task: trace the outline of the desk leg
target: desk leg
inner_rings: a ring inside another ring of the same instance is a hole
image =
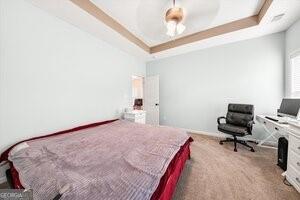
[[[267,137],[259,142],[257,146],[264,147],[272,148],[277,149],[277,147],[269,146],[263,144],[266,142],[271,138],[277,139],[274,135],[278,132],[274,132],[272,133]]]
[[[277,149],[277,147],[270,146],[264,145],[262,145],[270,139],[270,138],[274,138],[276,141],[277,139],[275,136],[277,132],[278,134],[278,131],[270,132],[265,125],[263,125],[263,127],[265,130],[267,132],[270,133],[270,134],[270,135],[261,141],[259,142],[257,146],[269,148],[272,148]]]

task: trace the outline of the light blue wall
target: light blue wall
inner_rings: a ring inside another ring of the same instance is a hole
[[[285,50],[285,33],[277,33],[271,35],[197,51],[186,54],[147,63],[146,72],[147,76],[156,75],[160,76],[160,124],[214,133],[218,132],[216,120],[219,116],[226,115],[227,103],[247,103],[255,105],[255,114],[274,114],[279,106],[284,93],[284,72]],[[254,131],[254,137],[258,138],[262,138],[264,133],[259,125],[257,124]]]
[[[121,51],[81,30],[51,15],[23,0],[11,0],[7,1],[0,1],[0,94],[0,152],[9,145],[25,138],[66,129],[76,126],[118,117],[124,108],[128,106],[131,99],[131,75],[145,75],[145,66],[144,62]]]

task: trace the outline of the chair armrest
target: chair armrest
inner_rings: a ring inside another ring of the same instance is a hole
[[[217,123],[220,124],[221,124],[221,121],[220,123],[221,119],[225,119],[226,121],[226,117],[222,116],[217,118]]]

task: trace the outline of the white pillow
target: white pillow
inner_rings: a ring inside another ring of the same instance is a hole
[[[19,144],[14,147],[13,148],[10,152],[11,157],[12,156],[16,153],[21,150],[29,147],[30,146],[26,143],[28,142],[23,142]]]

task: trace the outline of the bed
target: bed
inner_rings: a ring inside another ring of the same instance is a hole
[[[137,199],[166,200],[171,198],[176,186],[176,184],[186,161],[190,156],[190,143],[192,140],[183,130],[167,127],[157,127],[149,125],[143,125],[122,120],[112,120],[108,121],[95,123],[55,133],[18,142],[1,154],[0,161],[7,161],[11,164],[10,174],[12,178],[12,184],[14,188],[32,188],[35,199],[52,199],[59,193],[59,189],[67,185],[69,187],[66,192],[62,194],[61,199]],[[25,141],[28,148],[22,148],[15,153],[15,149],[20,146],[24,145]]]

